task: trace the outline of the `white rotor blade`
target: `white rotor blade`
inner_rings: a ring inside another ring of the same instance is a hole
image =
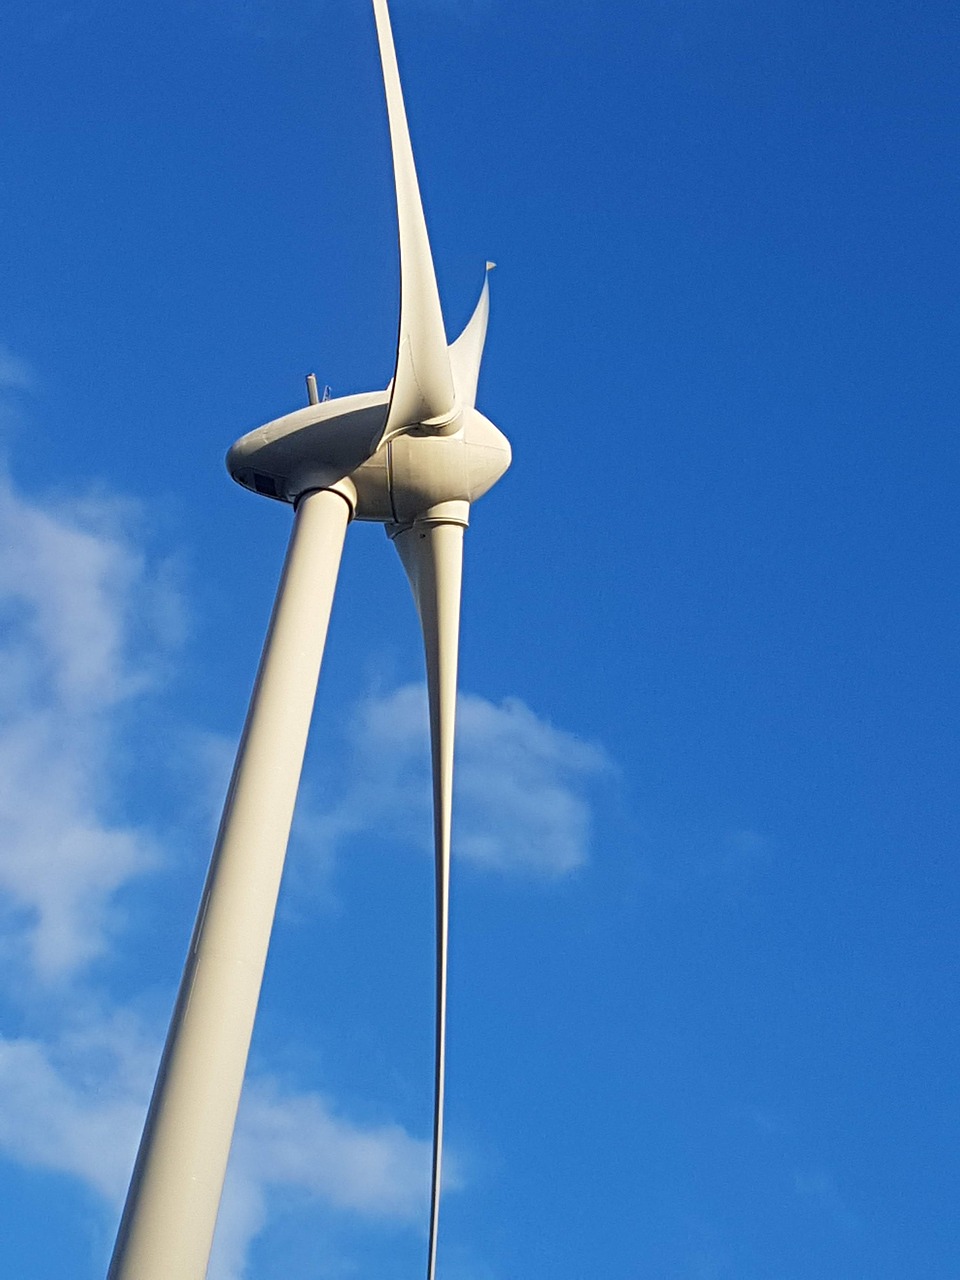
[[[489,313],[489,273],[496,265],[488,261],[481,294],[473,314],[461,334],[449,348],[449,355],[457,401],[463,408],[475,406],[477,385],[487,329]]]
[[[444,426],[453,418],[456,406],[446,338],[434,268],[418,184],[386,0],[373,0],[380,50],[389,121],[396,190],[399,229],[401,304],[397,357],[386,423],[379,444],[408,427],[418,424]]]
[[[204,1280],[207,1268],[273,920],[335,586],[350,509],[338,492],[310,492],[298,504],[292,536],[182,979],[117,1238],[107,1280]]]
[[[430,1223],[427,1278],[435,1278],[443,1138],[448,919],[454,743],[463,541],[463,525],[445,522],[416,524],[396,536],[395,543],[411,583],[421,621],[425,650],[430,714],[434,810],[436,882],[436,1004],[435,1093]]]

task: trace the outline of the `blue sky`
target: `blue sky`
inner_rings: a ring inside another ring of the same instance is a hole
[[[449,1280],[863,1280],[957,1280],[959,1234],[957,664],[957,12],[945,3],[563,2],[393,0],[397,46],[450,335],[471,312],[487,257],[498,262],[479,406],[512,439],[514,468],[475,510],[467,544],[452,932],[448,1134],[451,1167],[441,1226],[440,1275]],[[299,405],[309,369],[338,395],[385,385],[392,371],[397,295],[392,178],[372,16],[364,0],[35,1],[0,16],[0,957],[0,1267],[19,1279],[103,1276],[286,541],[289,512],[231,485],[222,454],[243,431]],[[431,1075],[432,888],[419,637],[405,579],[379,528],[350,530],[211,1280],[400,1280],[424,1266]]]

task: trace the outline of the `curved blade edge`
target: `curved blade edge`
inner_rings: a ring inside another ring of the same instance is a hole
[[[373,0],[389,121],[397,202],[400,260],[400,315],[397,357],[388,414],[380,444],[409,426],[437,421],[441,425],[454,416],[457,407],[437,283],[421,199],[386,0]]]
[[[472,316],[455,342],[450,345],[449,356],[455,390],[458,402],[464,408],[475,408],[477,386],[485,342],[489,315],[489,273],[496,264],[487,261],[483,286]]]

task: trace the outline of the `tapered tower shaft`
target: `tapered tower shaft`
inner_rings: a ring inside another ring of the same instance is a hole
[[[292,536],[178,995],[107,1280],[202,1280],[206,1273],[259,995],[346,528],[352,507],[340,492],[322,491],[305,494],[297,506]]]

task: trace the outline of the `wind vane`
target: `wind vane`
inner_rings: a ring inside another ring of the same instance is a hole
[[[228,451],[227,466],[234,479],[255,492],[292,504],[295,513],[291,539],[107,1280],[203,1280],[207,1268],[274,915],[345,533],[351,519],[381,522],[396,546],[412,587],[424,638],[431,733],[436,877],[436,1028],[428,1280],[435,1276],[443,1132],[448,913],[454,737],[463,538],[471,505],[503,475],[512,460],[509,442],[474,406],[490,296],[486,278],[474,314],[457,340],[448,346],[411,146],[386,0],[373,0],[387,102],[397,201],[400,254],[400,323],[394,377],[386,390],[320,400],[314,376],[308,378],[309,404],[245,435]]]

